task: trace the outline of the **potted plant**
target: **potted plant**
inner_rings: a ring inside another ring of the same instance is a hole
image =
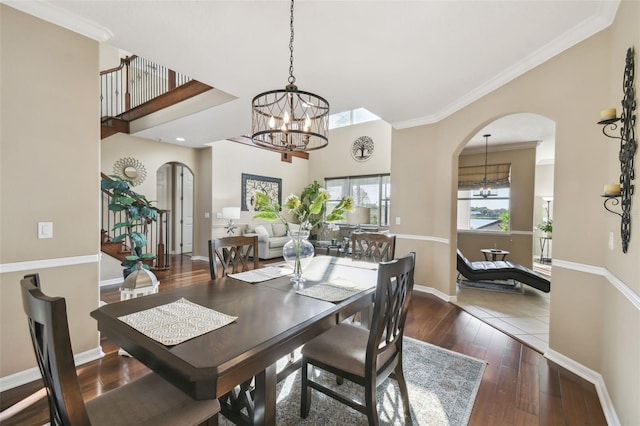
[[[549,219],[550,220],[546,220],[541,223],[537,225],[537,228],[546,234],[547,237],[551,237],[552,233],[553,224],[553,220]]]
[[[148,225],[157,220],[159,209],[153,206],[152,202],[148,201],[144,195],[139,194],[131,189],[132,182],[115,175],[102,178],[101,183],[102,190],[111,192],[112,196],[108,205],[109,211],[125,213],[125,221],[115,223],[113,229],[122,232],[113,238],[113,242],[124,241],[131,251],[120,264],[125,268],[123,272],[125,278],[134,270],[139,263],[155,259],[155,255],[151,253],[141,253],[147,242]],[[148,265],[143,263],[142,268],[149,269]]]

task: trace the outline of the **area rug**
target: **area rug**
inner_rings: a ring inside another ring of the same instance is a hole
[[[403,354],[404,370],[408,387],[413,425],[444,426],[467,425],[486,365],[484,361],[413,339],[405,337]],[[277,402],[276,425],[368,425],[366,416],[312,389],[312,399],[310,415],[305,419],[300,418],[300,371],[298,370],[277,385]],[[388,379],[378,386],[378,411],[381,425],[404,425],[402,404],[396,380]],[[365,398],[363,388],[346,380],[339,387],[335,383],[335,377],[314,368],[313,373],[317,380],[327,386],[361,401]],[[228,421],[221,416],[220,425],[230,425]]]
[[[515,285],[510,282],[494,281],[490,282],[486,281],[475,281],[461,280],[458,285],[462,288],[476,289],[500,292],[522,294],[522,283],[518,283]]]

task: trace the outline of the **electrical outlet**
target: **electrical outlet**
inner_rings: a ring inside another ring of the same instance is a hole
[[[395,223],[396,225],[400,225],[401,223],[401,217],[397,216],[395,219]]]
[[[219,212],[217,213],[216,214],[216,218],[218,219],[222,219],[223,217],[222,218],[222,214],[223,213]]]
[[[209,212],[205,212],[204,214],[204,218],[207,219],[211,218],[210,217],[210,213]]]

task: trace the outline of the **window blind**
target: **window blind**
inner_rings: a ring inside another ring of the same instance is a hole
[[[476,189],[482,186],[483,181],[485,174],[485,165],[475,166],[459,167],[458,178],[458,190],[467,190]],[[486,179],[492,188],[508,188],[510,185],[510,175],[511,163],[505,163],[503,164],[495,164],[487,165]]]

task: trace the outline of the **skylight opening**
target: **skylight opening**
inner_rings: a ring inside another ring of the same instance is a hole
[[[364,108],[360,108],[351,110],[329,115],[329,129],[332,129],[363,123],[380,119],[379,117]]]

